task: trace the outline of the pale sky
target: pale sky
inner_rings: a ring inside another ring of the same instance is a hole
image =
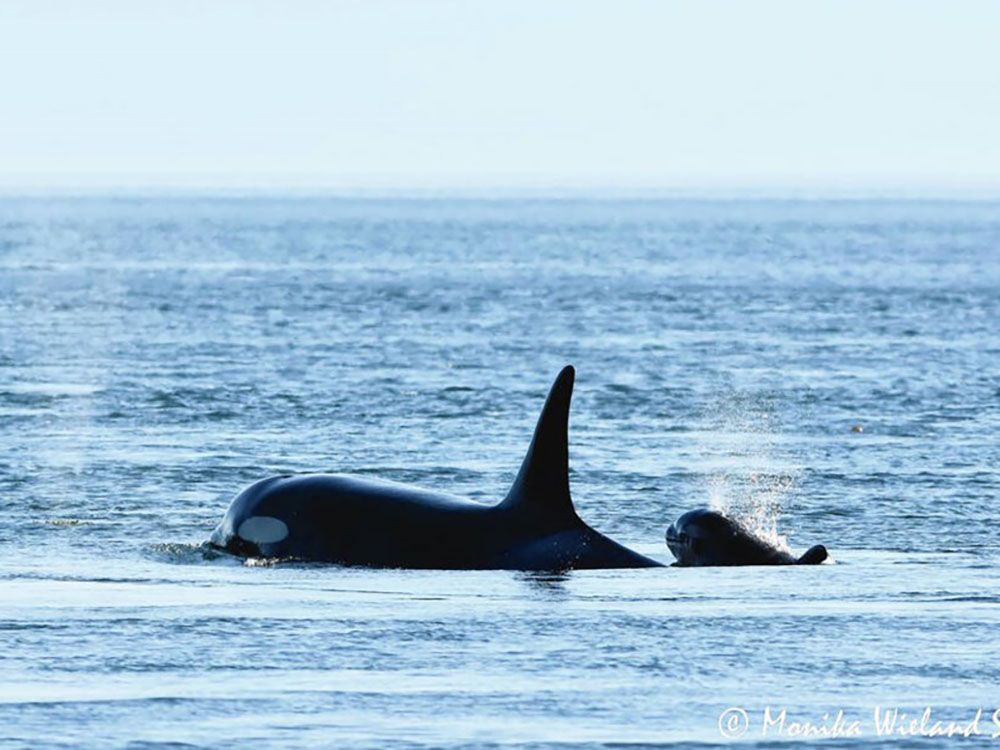
[[[454,187],[867,188],[991,188],[1000,187],[1000,1],[765,0],[761,1],[573,0],[433,1],[372,0],[102,1],[3,0],[0,4],[0,187],[450,188]]]

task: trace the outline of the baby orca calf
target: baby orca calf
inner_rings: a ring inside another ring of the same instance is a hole
[[[828,553],[823,545],[815,545],[798,558],[764,541],[736,521],[716,511],[704,507],[687,512],[667,529],[666,542],[677,561],[677,566],[725,566],[819,564],[826,560]]]

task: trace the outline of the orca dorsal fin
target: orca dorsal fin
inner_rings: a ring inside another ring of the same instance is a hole
[[[575,374],[573,366],[566,366],[558,375],[550,391],[535,428],[532,440],[516,478],[501,506],[505,509],[530,514],[535,522],[547,525],[566,526],[579,522],[570,496],[568,470],[568,419]]]

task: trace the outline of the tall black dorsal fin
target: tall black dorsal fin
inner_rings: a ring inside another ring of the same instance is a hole
[[[517,476],[501,507],[530,514],[540,522],[548,522],[558,525],[579,522],[570,496],[568,470],[568,419],[575,374],[573,366],[565,366],[554,382],[537,423],[532,440]]]

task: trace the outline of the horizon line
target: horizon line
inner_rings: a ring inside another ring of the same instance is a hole
[[[987,201],[1000,200],[1000,185],[824,185],[820,184],[758,185],[629,185],[625,184],[563,185],[494,184],[466,185],[373,184],[369,185],[333,184],[324,185],[290,184],[147,184],[91,185],[67,183],[42,185],[0,185],[0,198],[173,197],[217,197],[221,198],[262,197],[397,198],[401,199],[466,198],[490,199],[513,198],[570,198],[613,199],[642,198],[705,200],[747,199],[770,200],[896,200]]]

